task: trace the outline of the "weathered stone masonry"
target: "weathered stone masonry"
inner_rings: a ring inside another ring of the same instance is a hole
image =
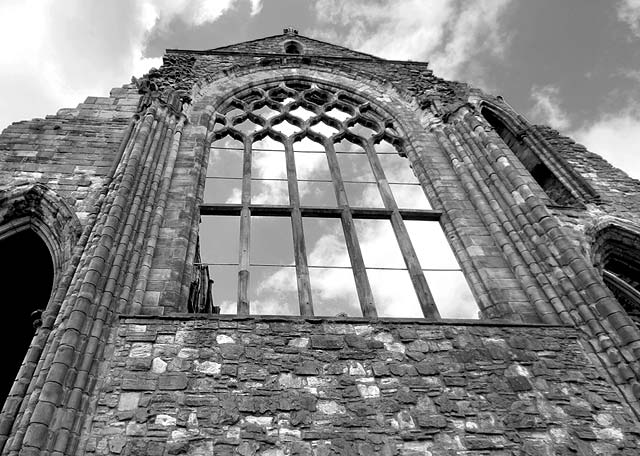
[[[55,272],[54,290],[0,418],[0,454],[303,454],[452,454],[637,454],[640,387],[640,331],[618,300],[632,299],[640,263],[640,183],[546,126],[531,125],[503,101],[464,84],[438,79],[424,63],[388,61],[290,33],[207,51],[168,51],[162,67],[102,98],[91,97],[75,109],[63,109],[55,116],[13,124],[0,135],[0,239],[29,228],[43,238],[52,255]],[[197,251],[199,212],[208,157],[219,108],[233,95],[252,87],[298,80],[321,84],[359,95],[396,124],[406,142],[407,159],[435,210],[442,212],[440,222],[480,307],[484,324],[415,321],[185,316]],[[538,164],[552,183],[535,180],[530,163]],[[301,54],[287,54],[283,45],[294,40]]]
[[[113,356],[102,368],[102,378],[93,398],[97,413],[86,436],[86,454],[267,454],[271,455],[378,454],[451,454],[457,452],[504,454],[636,454],[639,427],[631,410],[612,389],[605,376],[588,359],[574,331],[564,327],[467,324],[440,324],[410,321],[371,321],[269,318],[195,318],[186,316],[171,318],[124,318],[113,336]]]

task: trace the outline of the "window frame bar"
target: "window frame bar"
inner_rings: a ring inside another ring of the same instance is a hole
[[[241,215],[244,206],[241,204],[219,204],[205,203],[200,205],[200,215],[208,216],[217,215]],[[252,215],[257,216],[277,216],[287,217],[291,216],[292,207],[288,205],[274,205],[248,204],[246,207],[250,210]],[[390,219],[394,211],[386,208],[349,208],[353,219]],[[404,220],[440,221],[442,212],[433,210],[409,209],[398,209],[398,212]],[[301,216],[306,217],[335,218],[340,218],[343,211],[341,208],[323,207],[324,206],[314,207],[300,207]]]
[[[365,152],[368,158],[382,198],[385,208],[391,211],[390,221],[416,294],[425,318],[437,320],[441,318],[434,299],[425,277],[416,252],[411,241],[409,234],[394,198],[390,185],[387,180],[381,163],[374,148],[373,140],[369,138],[364,145]]]
[[[250,275],[250,252],[251,210],[250,206],[251,200],[251,178],[252,156],[251,152],[252,138],[249,136],[244,136],[243,145],[244,145],[243,158],[243,174],[241,204],[233,206],[239,206],[240,224],[240,229],[238,275],[237,315],[249,315],[250,311],[249,292],[248,294]]]
[[[347,196],[340,170],[339,164],[333,143],[330,139],[325,138],[324,142],[324,146],[336,196],[337,203],[338,203],[345,241],[351,264],[358,297],[363,316],[373,318],[377,318],[378,315],[373,294],[366,271],[364,260],[356,232],[352,210],[348,203]]]
[[[292,138],[289,135],[284,142],[285,150],[286,167],[289,197],[291,208],[290,216],[292,227],[295,267],[296,266],[297,287],[300,313],[303,316],[313,316],[314,314],[307,258],[306,248],[300,203],[295,157]]]

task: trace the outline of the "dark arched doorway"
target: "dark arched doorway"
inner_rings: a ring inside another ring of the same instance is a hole
[[[54,275],[53,262],[48,248],[40,236],[30,229],[25,229],[0,239],[0,299],[5,325],[0,334],[0,346],[5,347],[3,365],[0,375],[0,405],[6,399],[36,330],[33,322],[39,318],[38,312],[45,309],[51,294]]]

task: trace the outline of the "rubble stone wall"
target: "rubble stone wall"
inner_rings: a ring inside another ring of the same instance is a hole
[[[574,329],[559,326],[507,325],[389,320],[254,317],[198,317],[178,315],[171,317],[123,317],[112,335],[110,352],[101,369],[100,381],[92,399],[93,420],[88,422],[81,453],[103,455],[230,454],[253,455],[447,455],[454,454],[603,455],[638,454],[640,426],[631,411],[600,370],[584,353]]]

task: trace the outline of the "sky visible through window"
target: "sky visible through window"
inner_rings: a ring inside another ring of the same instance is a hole
[[[295,173],[300,208],[339,208],[328,151],[322,142],[330,137],[349,208],[386,208],[366,149],[351,136],[339,133],[346,130],[366,140],[373,137],[371,144],[399,210],[430,210],[430,205],[408,162],[372,123],[347,107],[331,107],[330,95],[320,90],[317,95],[306,86],[306,92],[287,96],[272,89],[265,101],[250,104],[253,116],[238,108],[228,111],[215,128],[221,138],[213,142],[211,147],[204,198],[204,204],[223,205],[242,203],[244,144],[227,134],[232,129],[242,134],[251,146],[250,205],[290,206],[292,202],[288,177]],[[300,315],[292,217],[252,214],[250,221],[249,280],[248,294],[251,314]],[[339,217],[303,216],[302,223],[311,295],[315,315],[362,315],[343,224]],[[424,317],[391,221],[388,217],[379,219],[354,218],[353,224],[378,315],[382,317]],[[434,220],[403,220],[405,227],[441,316],[445,318],[477,318],[478,309],[464,277],[438,222]],[[236,314],[238,300],[239,238],[241,219],[239,215],[202,216],[200,228],[202,262],[209,264],[213,285],[214,304],[224,313]],[[286,144],[260,130],[271,130],[290,138],[294,169],[287,170]]]

